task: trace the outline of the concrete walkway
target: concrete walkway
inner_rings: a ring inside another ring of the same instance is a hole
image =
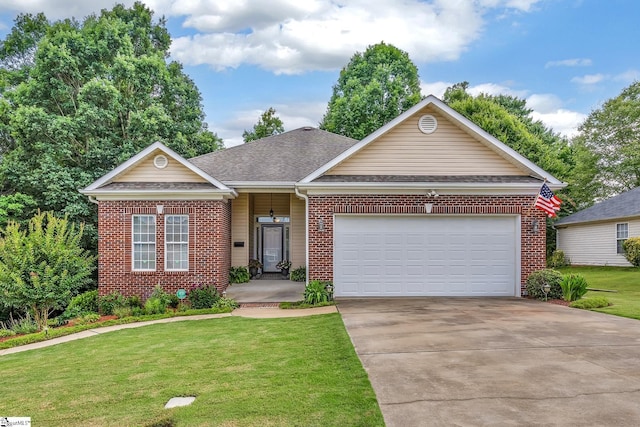
[[[67,342],[90,337],[119,330],[137,328],[150,325],[186,321],[211,319],[234,316],[252,318],[282,318],[299,317],[323,314],[333,313],[337,312],[336,306],[329,306],[307,309],[289,309],[285,310],[277,308],[243,308],[237,309],[230,313],[197,315],[191,316],[180,316],[162,319],[96,328],[65,336],[27,345],[0,350],[0,356],[47,347]]]
[[[387,426],[640,426],[640,321],[524,299],[505,298],[415,298],[413,299],[339,300],[338,308],[357,353],[369,375]]]

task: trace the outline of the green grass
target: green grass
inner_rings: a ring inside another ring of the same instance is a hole
[[[576,267],[575,266],[557,269],[564,274],[572,273],[584,276],[588,283],[589,288],[609,290],[615,290],[619,292],[605,292],[589,291],[584,297],[604,296],[612,305],[606,307],[592,309],[596,311],[629,318],[640,319],[640,269],[628,267]]]
[[[298,318],[274,319],[250,319],[235,317],[154,325],[119,331],[45,348],[0,357],[3,390],[0,411],[3,416],[30,416],[34,425],[61,426],[72,425],[95,426],[143,426],[162,421],[156,425],[175,426],[379,426],[384,424],[374,393],[338,313]],[[191,396],[197,397],[191,406],[166,410],[163,405],[173,396]]]

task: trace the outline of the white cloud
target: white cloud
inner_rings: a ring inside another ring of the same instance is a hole
[[[591,85],[599,83],[608,78],[608,76],[600,73],[596,74],[590,74],[582,76],[578,76],[571,78],[571,82],[583,85]]]
[[[55,20],[65,18],[76,17],[78,20],[93,13],[98,13],[103,9],[111,9],[118,3],[130,6],[134,4],[135,0],[92,0],[88,1],[66,0],[0,0],[0,12],[27,13],[37,13],[42,12],[50,19]]]
[[[617,75],[614,78],[615,81],[619,81],[625,83],[632,83],[632,82],[640,80],[640,71],[633,69],[631,69]]]
[[[540,113],[545,114],[554,112],[560,109],[562,105],[562,101],[556,95],[550,94],[533,94],[527,98],[526,101],[528,107]]]
[[[533,111],[531,115],[533,119],[542,121],[546,126],[563,135],[570,138],[574,136],[578,133],[577,127],[586,119],[587,115],[577,112],[564,109],[559,109],[553,112],[543,113]]]
[[[319,122],[321,121],[327,106],[326,102],[311,102],[307,103],[277,104],[270,104],[276,111],[276,115],[282,120],[286,131],[292,130],[306,126],[318,127]],[[210,128],[214,129],[219,137],[223,138],[226,147],[234,146],[243,143],[242,134],[245,130],[251,130],[257,122],[264,111],[264,108],[252,108],[236,111],[234,112],[232,117],[225,120],[220,123],[210,124]]]
[[[499,94],[514,96],[521,98],[525,97],[529,91],[525,90],[515,90],[508,86],[500,84],[490,83],[484,83],[468,87],[468,91],[472,96],[477,96],[483,93],[489,95],[501,95]]]
[[[571,59],[560,60],[554,61],[550,61],[545,64],[545,68],[558,67],[571,67],[592,66],[592,60],[587,58],[573,58]]]
[[[423,96],[433,95],[441,99],[443,96],[447,88],[454,84],[450,82],[441,82],[443,81],[435,82],[430,82],[432,83],[421,81],[421,92]]]

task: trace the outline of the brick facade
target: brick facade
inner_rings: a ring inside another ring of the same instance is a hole
[[[309,279],[333,280],[333,224],[334,214],[418,214],[425,215],[425,203],[433,203],[432,214],[461,215],[505,214],[520,215],[521,235],[521,288],[523,292],[526,286],[526,279],[531,272],[545,268],[546,262],[546,232],[544,212],[533,207],[534,195],[507,195],[503,196],[473,195],[441,195],[435,198],[424,195],[339,195],[317,196],[311,195],[309,199]],[[538,220],[538,233],[533,232],[533,220]],[[318,226],[321,219],[323,226]]]
[[[194,284],[213,284],[221,291],[227,288],[230,264],[231,236],[231,218],[230,205],[227,201],[215,200],[201,200],[197,201],[99,201],[98,214],[99,244],[98,275],[99,293],[103,295],[116,291],[126,296],[135,295],[147,298],[158,283],[166,291],[172,293],[181,288],[187,289]],[[168,214],[189,214],[189,271],[164,271],[164,216]],[[133,214],[147,214],[156,216],[156,270],[151,272],[132,271],[132,218]],[[158,205],[163,205],[163,213],[158,215],[157,210]]]

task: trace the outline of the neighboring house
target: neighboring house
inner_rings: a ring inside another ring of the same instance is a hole
[[[633,189],[563,218],[555,223],[557,230],[557,249],[562,250],[572,263],[576,265],[597,265],[632,266],[625,258],[622,243],[629,237],[640,236],[640,187]]]
[[[521,296],[528,274],[545,266],[545,213],[532,207],[544,178],[553,190],[565,185],[487,133],[431,95],[360,142],[313,128],[303,128],[187,160],[157,142],[81,191],[98,203],[99,231],[99,293],[119,292],[147,296],[158,283],[170,291],[200,283],[212,283],[222,290],[228,286],[229,266],[246,266],[251,257],[262,260],[265,272],[274,271],[279,260],[291,259],[293,268],[306,265],[308,278],[334,281],[335,296]]]

